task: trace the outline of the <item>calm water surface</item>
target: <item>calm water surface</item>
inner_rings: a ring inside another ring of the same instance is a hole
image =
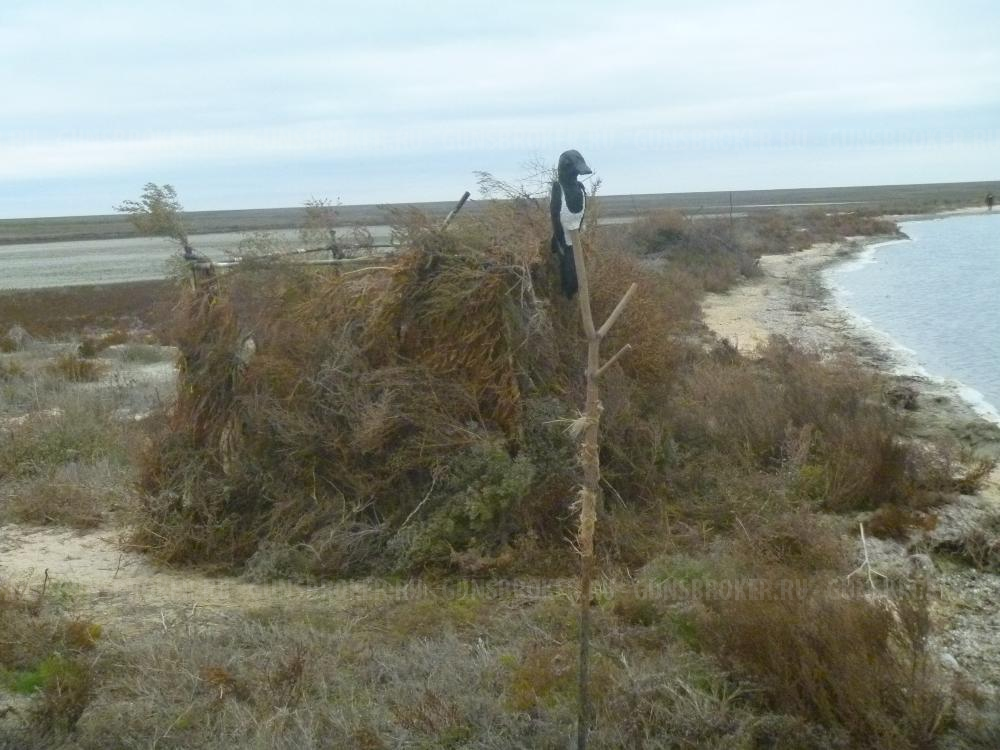
[[[911,240],[883,244],[870,249],[859,259],[827,271],[838,300],[867,324],[891,339],[911,367],[936,377],[954,380],[971,389],[972,400],[981,400],[980,407],[996,418],[1000,405],[1000,212],[902,223],[901,227]]]
[[[0,289],[23,289],[136,281],[162,278],[170,274],[170,259],[180,257],[176,244],[161,238],[126,238],[124,239],[58,242],[0,246]],[[191,235],[190,240],[198,252],[216,261],[226,260],[228,253],[238,253],[240,242],[248,236],[244,232]],[[292,247],[301,247],[298,230],[283,230],[268,233],[274,240]],[[370,229],[376,242],[387,241],[391,228],[373,225]]]

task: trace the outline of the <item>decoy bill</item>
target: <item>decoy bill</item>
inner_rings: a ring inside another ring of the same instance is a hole
[[[592,174],[592,170],[578,151],[569,149],[560,155],[557,170],[557,180],[552,183],[550,206],[550,213],[553,229],[551,248],[557,258],[560,271],[561,288],[567,298],[572,298],[578,290],[578,283],[572,244],[572,233],[581,229],[586,206],[586,193],[582,184],[577,178],[581,175]]]

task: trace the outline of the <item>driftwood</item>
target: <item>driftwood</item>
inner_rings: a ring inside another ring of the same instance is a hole
[[[579,526],[577,543],[581,561],[579,601],[580,610],[579,703],[577,746],[579,750],[586,749],[592,714],[589,693],[589,671],[591,591],[595,565],[594,558],[594,539],[597,515],[600,476],[599,429],[602,408],[599,398],[598,379],[611,365],[632,348],[628,343],[602,366],[600,362],[600,344],[622,313],[637,289],[637,284],[633,283],[601,327],[595,327],[590,304],[589,287],[584,255],[578,231],[571,231],[569,239],[572,244],[578,279],[578,295],[583,328],[588,342],[586,372],[586,400],[584,412],[573,428],[580,438],[580,458],[584,474],[584,482],[578,496]]]

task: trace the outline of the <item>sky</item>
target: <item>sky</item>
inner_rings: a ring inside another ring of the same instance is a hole
[[[314,196],[351,204],[453,199],[474,186],[477,169],[516,183],[534,162],[554,163],[562,149],[578,148],[600,177],[605,194],[993,180],[1000,178],[1000,1],[730,2],[726,0],[603,2],[437,0],[398,2],[172,0],[152,5],[123,0],[0,0],[0,218],[111,213],[113,205],[138,196],[145,182],[172,183],[189,210],[294,206]]]

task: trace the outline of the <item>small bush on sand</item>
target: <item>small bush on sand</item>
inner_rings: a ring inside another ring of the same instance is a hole
[[[60,525],[83,529],[99,527],[109,506],[108,496],[92,488],[60,482],[55,478],[16,484],[13,489],[0,488],[0,517],[8,517],[19,522],[40,525]]]
[[[98,341],[97,348],[101,351],[105,350],[113,346],[117,346],[125,344],[129,342],[130,338],[128,331],[120,328],[101,337]]]
[[[871,515],[867,523],[867,527],[872,536],[884,539],[890,539],[902,542],[908,540],[911,534],[916,531],[932,531],[938,522],[936,516],[930,513],[890,504],[882,506]]]
[[[66,400],[49,412],[33,415],[21,424],[5,433],[0,441],[0,480],[45,476],[56,468],[65,464],[94,464],[104,462],[117,466],[125,465],[130,459],[130,441],[133,437],[129,426],[117,421],[111,403],[99,397],[88,396]]]
[[[752,679],[764,689],[758,699],[770,710],[799,716],[824,726],[847,730],[854,747],[885,748],[927,747],[946,725],[950,711],[926,643],[929,630],[927,593],[923,588],[898,601],[812,592],[800,597],[753,598],[710,601],[701,638],[727,667]]]
[[[931,535],[931,547],[934,551],[947,554],[978,569],[994,572],[1000,572],[1000,512],[988,501],[982,505],[975,502],[961,501],[942,509],[940,523]]]
[[[88,359],[82,358],[76,354],[67,354],[60,357],[48,366],[47,370],[51,374],[72,382],[97,382],[105,370],[103,366]]]
[[[90,336],[84,338],[78,347],[77,353],[80,357],[87,358],[92,358],[105,351],[110,347],[124,344],[128,342],[130,337],[127,331],[119,329],[98,338]]]
[[[0,382],[7,382],[19,379],[25,377],[25,370],[19,362],[11,360],[12,361],[0,361]]]
[[[0,582],[0,687],[32,698],[27,716],[31,724],[29,737],[49,736],[52,731],[66,732],[72,730],[92,698],[93,672],[91,662],[82,655],[93,648],[101,635],[100,625],[84,620],[69,620],[49,609],[42,592],[30,592],[24,587],[19,588]],[[5,732],[0,734],[0,742],[10,737]],[[13,746],[28,746],[26,741]]]
[[[97,340],[91,337],[85,337],[77,347],[77,355],[82,358],[88,359],[96,357],[100,351]]]

